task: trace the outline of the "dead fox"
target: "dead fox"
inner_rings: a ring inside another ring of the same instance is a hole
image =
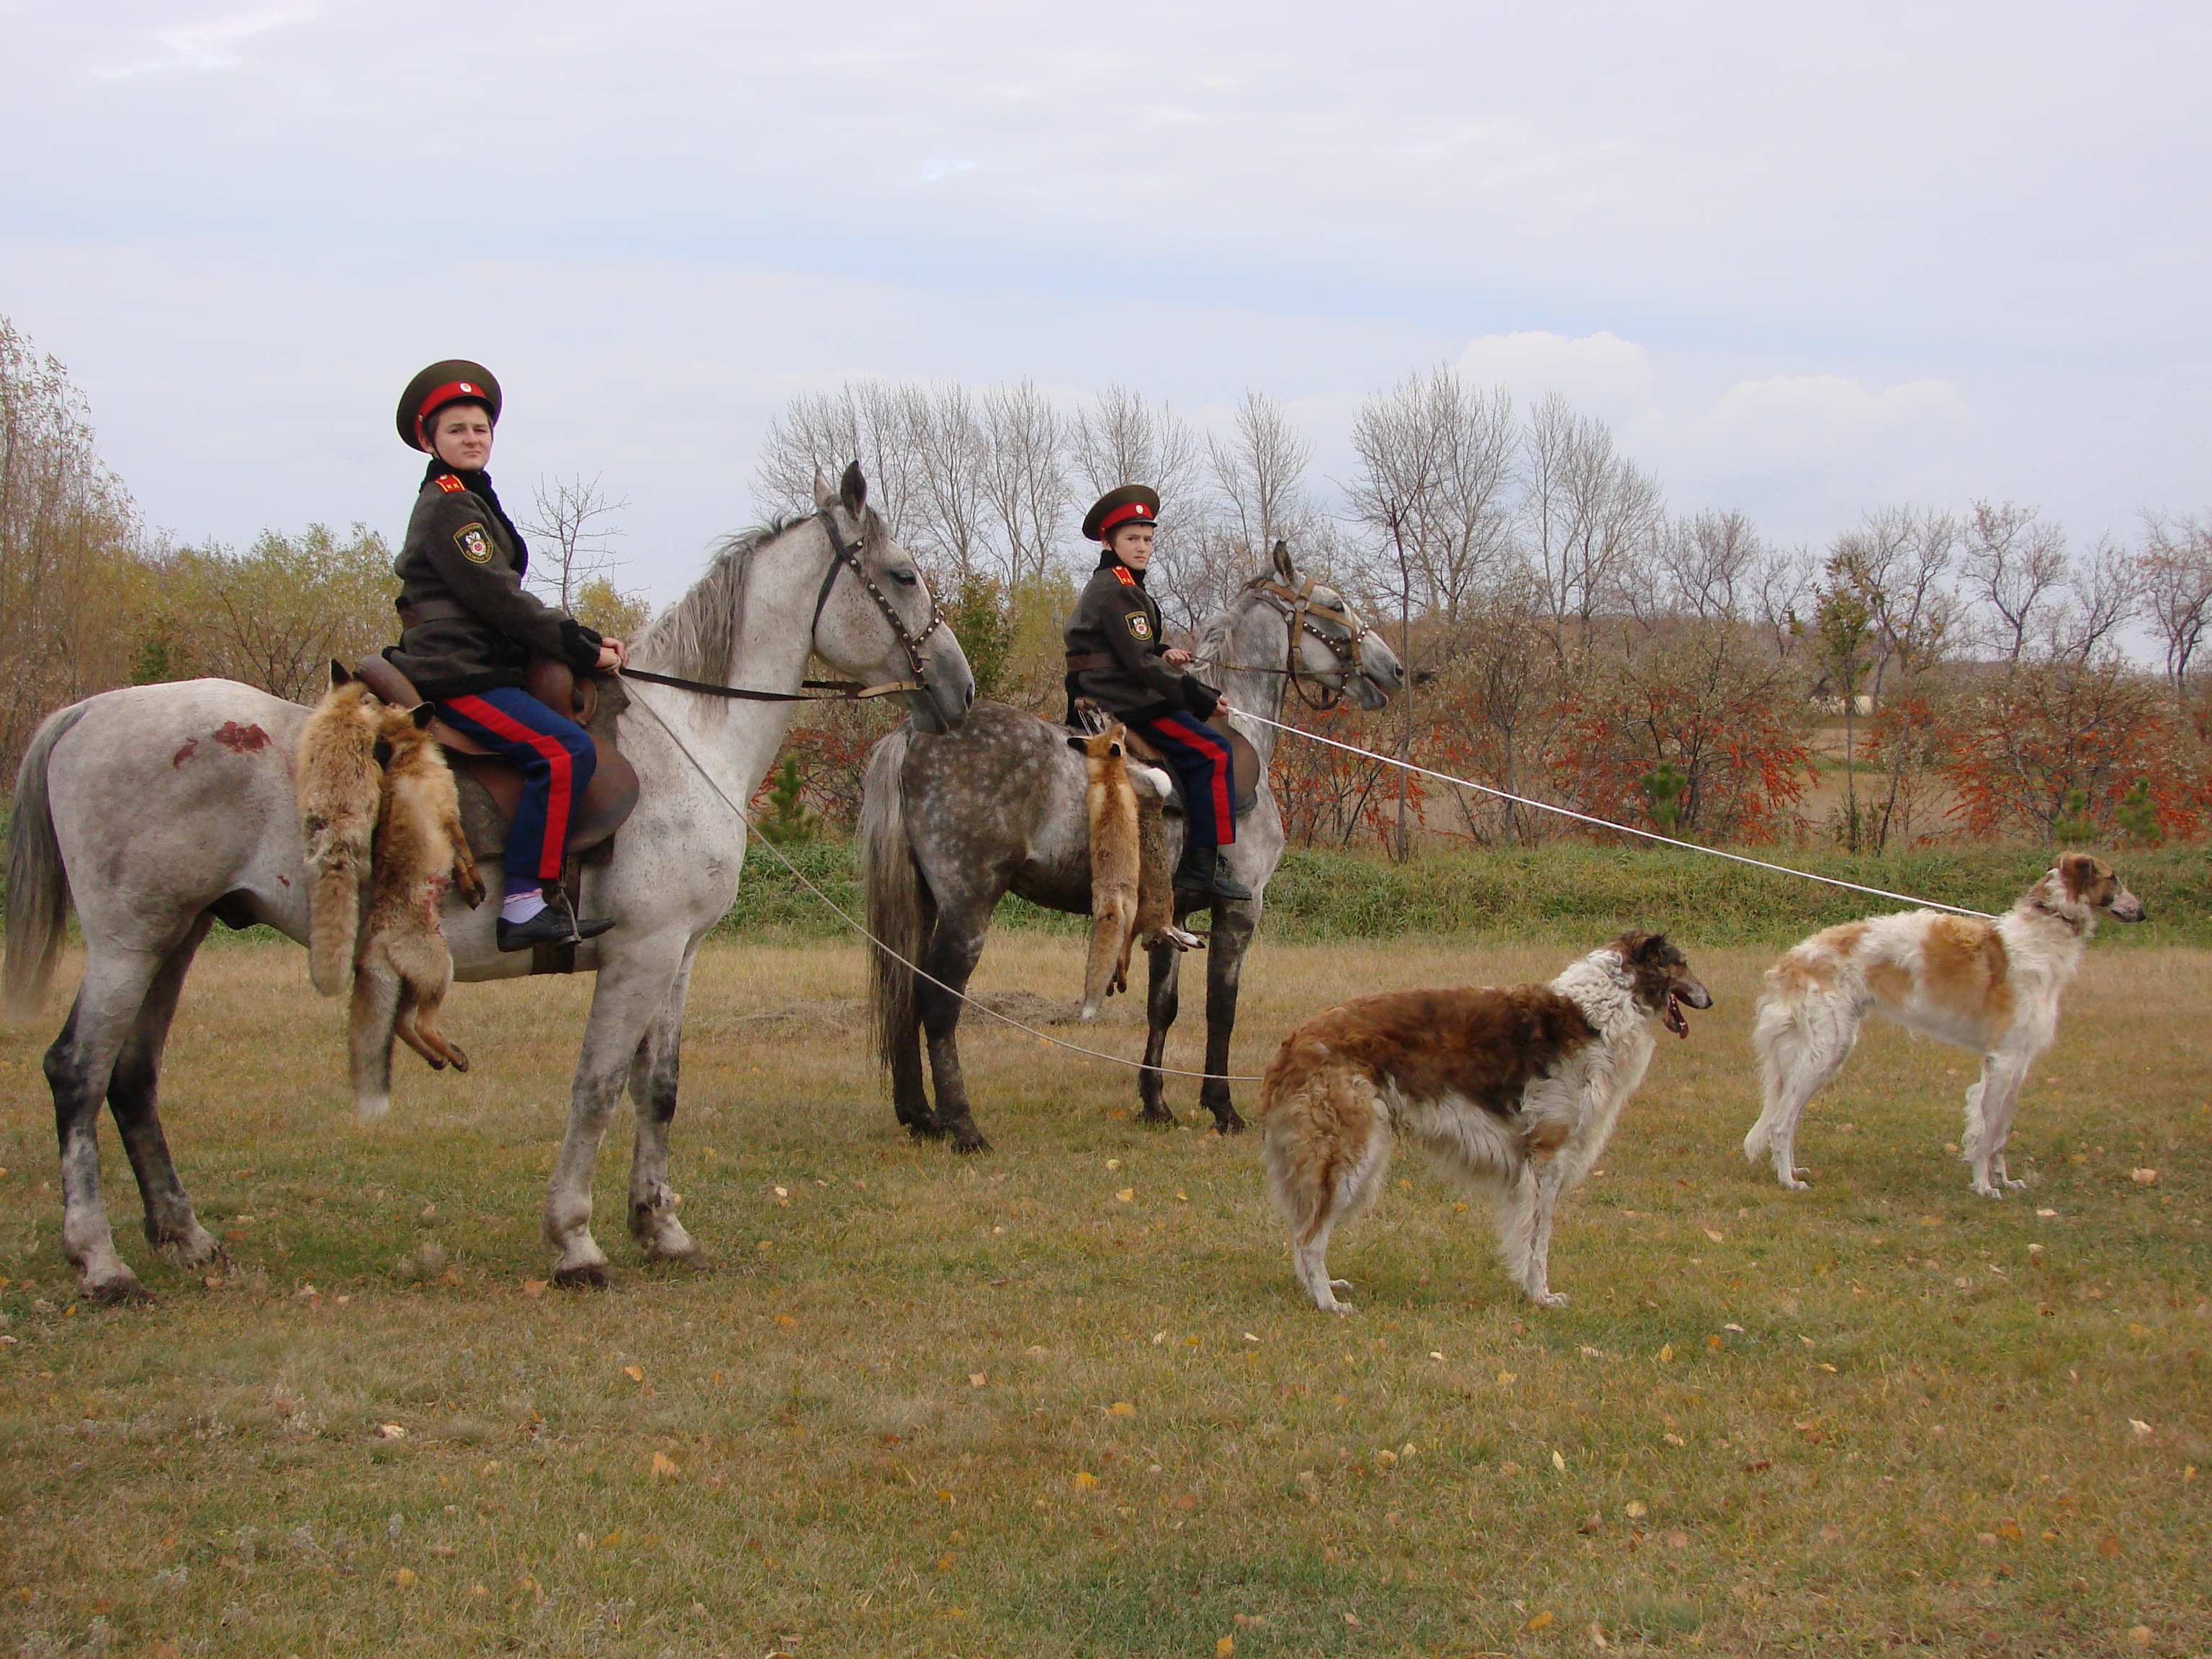
[[[372,863],[372,896],[356,964],[350,1025],[353,1079],[357,1113],[365,1119],[380,1115],[389,1107],[391,1042],[395,1033],[434,1068],[468,1069],[466,1055],[436,1030],[434,1018],[452,983],[452,960],[439,917],[447,889],[455,889],[473,908],[486,891],[461,826],[453,779],[437,744],[428,733],[428,705],[411,712],[384,708],[379,739],[386,750]]]
[[[1081,1018],[1094,1019],[1109,994],[1126,991],[1133,943],[1168,943],[1185,951],[1199,941],[1175,926],[1168,891],[1164,848],[1153,846],[1151,871],[1147,872],[1144,830],[1158,838],[1157,809],[1146,823],[1138,800],[1139,791],[1156,801],[1166,797],[1168,783],[1156,770],[1128,755],[1125,726],[1118,722],[1087,737],[1069,737],[1069,746],[1085,756],[1094,925],[1086,969]]]
[[[383,776],[374,754],[386,710],[368,688],[333,661],[331,686],[304,727],[297,751],[295,789],[310,879],[310,980],[320,994],[335,997],[343,989],[354,951],[363,884],[368,873]]]

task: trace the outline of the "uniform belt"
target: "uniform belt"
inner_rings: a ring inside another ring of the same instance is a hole
[[[1119,659],[1110,653],[1068,653],[1066,659],[1067,671],[1073,672],[1118,666]]]
[[[419,624],[434,621],[471,618],[474,614],[458,602],[427,598],[411,605],[400,603],[396,605],[403,629],[414,628]]]

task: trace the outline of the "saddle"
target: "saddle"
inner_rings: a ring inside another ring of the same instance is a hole
[[[615,718],[627,705],[627,695],[611,677],[579,676],[556,659],[532,658],[524,686],[537,700],[576,720],[592,738],[598,760],[594,775],[573,811],[565,848],[571,860],[589,851],[597,854],[596,862],[611,854],[611,838],[635,808],[640,790],[636,773],[614,744]],[[445,722],[434,719],[428,728],[451,763],[460,797],[462,819],[472,851],[480,860],[496,860],[524,786],[520,769]],[[360,660],[355,672],[383,702],[402,708],[415,708],[423,701],[403,672],[382,655],[373,653]]]
[[[1203,723],[1225,739],[1231,754],[1231,809],[1233,817],[1242,819],[1255,805],[1261,768],[1258,755],[1249,740],[1230,723],[1226,716],[1218,713]],[[1130,728],[1124,738],[1130,753],[1168,775],[1173,793],[1166,809],[1180,815],[1188,815],[1182,776],[1153,744],[1147,744],[1140,732]],[[1069,729],[1079,733],[1102,730],[1116,719],[1087,698],[1077,698],[1073,706],[1079,723]]]

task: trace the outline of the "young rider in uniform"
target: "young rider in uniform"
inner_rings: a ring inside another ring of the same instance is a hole
[[[1234,841],[1231,750],[1225,738],[1204,723],[1221,705],[1220,693],[1183,671],[1192,654],[1163,641],[1160,610],[1144,586],[1156,528],[1158,496],[1150,487],[1132,484],[1106,493],[1091,509],[1081,527],[1086,538],[1103,543],[1102,556],[1065,629],[1068,696],[1089,698],[1140,734],[1175,768],[1183,782],[1188,810],[1183,851],[1172,880],[1176,890],[1212,899],[1249,900],[1252,890],[1234,878],[1220,850]]]
[[[505,894],[496,932],[501,951],[576,941],[605,933],[612,921],[576,918],[559,881],[571,815],[594,770],[596,753],[584,730],[522,690],[532,657],[562,659],[578,674],[619,667],[626,648],[538,599],[520,586],[528,553],[484,472],[502,404],[498,382],[481,364],[451,359],[426,368],[411,380],[399,403],[396,423],[403,441],[431,456],[395,568],[403,587],[397,602],[404,628],[401,641],[384,653],[446,721],[519,765],[525,784],[504,848]]]

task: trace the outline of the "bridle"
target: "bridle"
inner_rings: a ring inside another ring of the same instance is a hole
[[[1313,596],[1320,583],[1310,576],[1295,588],[1279,581],[1263,580],[1248,584],[1248,590],[1263,598],[1285,618],[1287,667],[1255,669],[1242,665],[1218,665],[1222,667],[1283,675],[1304,706],[1316,712],[1333,708],[1341,702],[1346,690],[1364,672],[1362,642],[1372,631],[1340,597],[1334,606],[1316,603]],[[1332,686],[1301,669],[1300,634],[1321,642],[1336,660],[1340,684]],[[1334,624],[1342,633],[1325,632],[1315,620]],[[1316,695],[1308,695],[1309,683],[1317,688]]]
[[[860,556],[866,547],[865,535],[848,544],[831,511],[826,506],[814,515],[820,522],[833,554],[822,580],[810,624],[810,639],[819,623],[839,575],[849,568],[883,614],[908,658],[913,678],[870,685],[847,680],[804,680],[799,692],[782,693],[730,687],[626,667],[622,670],[623,677],[730,699],[767,702],[847,701],[928,690],[923,647],[944,622],[933,592],[928,592],[931,615],[919,633],[909,630],[893,603],[869,574]]]

